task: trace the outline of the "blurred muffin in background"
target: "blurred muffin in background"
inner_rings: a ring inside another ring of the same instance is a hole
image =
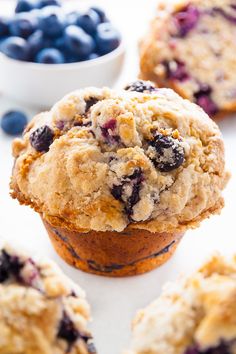
[[[0,354],[33,354],[48,354],[52,353],[63,354],[69,353],[74,354],[91,354],[96,352],[92,342],[92,337],[87,328],[87,323],[89,319],[89,306],[85,298],[85,295],[81,288],[66,277],[54,263],[48,260],[32,257],[15,249],[1,241],[0,248],[0,329],[1,336],[0,341]]]
[[[236,110],[236,43],[235,39],[236,23],[236,4],[231,0],[184,0],[182,1],[162,1],[158,6],[155,18],[151,24],[148,32],[141,42],[140,51],[140,78],[154,81],[159,86],[171,87],[184,97],[189,99],[202,107],[212,118],[216,119]]]
[[[164,289],[160,297],[146,308],[138,313],[133,323],[132,329],[133,333],[131,343],[131,350],[125,354],[129,354],[232,354],[236,353],[236,279],[236,256],[230,262],[219,255],[215,255],[194,274],[186,278],[179,279],[177,282],[168,284]]]

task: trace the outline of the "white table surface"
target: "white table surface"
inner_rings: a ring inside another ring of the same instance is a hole
[[[148,274],[131,278],[115,279],[89,275],[74,269],[67,265],[57,256],[52,247],[38,215],[28,207],[19,206],[18,202],[10,198],[8,185],[13,161],[11,157],[11,146],[12,138],[6,136],[0,130],[0,235],[9,240],[16,241],[25,248],[31,251],[51,257],[60,265],[67,275],[77,282],[86,290],[87,296],[92,308],[93,321],[91,327],[95,337],[95,341],[99,354],[117,354],[127,347],[130,335],[130,323],[138,308],[145,306],[159,294],[162,286],[166,281],[173,280],[180,274],[189,272],[215,251],[220,251],[226,254],[231,254],[236,251],[236,234],[234,220],[236,216],[236,117],[230,117],[219,123],[225,140],[227,164],[232,173],[232,178],[225,192],[226,205],[221,215],[212,217],[204,222],[200,228],[193,231],[189,231],[181,243],[175,255],[167,264]],[[104,0],[95,2],[102,4],[109,9],[111,16],[119,26],[125,35],[128,51],[125,68],[118,84],[123,85],[136,77],[138,70],[137,42],[143,31],[153,9],[154,0],[119,0],[114,1]],[[4,96],[0,96],[0,113],[9,108],[22,108],[32,116],[36,111],[26,107],[22,107]],[[0,0],[0,15],[8,11],[11,6],[11,0]]]

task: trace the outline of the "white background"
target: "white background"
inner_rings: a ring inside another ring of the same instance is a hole
[[[225,140],[227,164],[232,173],[232,178],[225,192],[226,205],[220,217],[216,216],[204,222],[198,230],[188,232],[175,255],[168,263],[160,268],[145,275],[130,278],[118,279],[105,278],[86,274],[67,266],[55,253],[49,241],[46,233],[37,214],[27,207],[19,206],[17,201],[12,200],[9,196],[9,189],[8,185],[13,161],[11,157],[11,145],[12,139],[0,132],[0,234],[6,239],[16,241],[24,247],[50,257],[56,261],[68,275],[77,282],[86,290],[89,301],[92,307],[93,321],[91,325],[95,338],[95,342],[99,353],[104,354],[118,354],[127,346],[130,335],[130,323],[138,308],[145,306],[158,295],[164,282],[174,279],[180,274],[189,272],[210,254],[217,250],[227,254],[231,254],[236,251],[236,233],[235,229],[236,207],[236,117],[230,117],[219,123]],[[138,61],[137,46],[138,40],[146,28],[147,22],[154,9],[154,0],[147,0],[109,0],[99,1],[94,0],[94,3],[104,4],[112,18],[120,28],[127,43],[127,55],[125,68],[118,84],[122,85],[135,78],[138,72]],[[23,107],[0,95],[0,113],[6,110],[21,107],[32,116],[36,111],[27,107]],[[8,11],[12,4],[11,0],[0,0],[0,15]],[[80,1],[86,4],[86,0]]]

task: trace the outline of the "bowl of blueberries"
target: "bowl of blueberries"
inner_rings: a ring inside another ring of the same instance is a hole
[[[0,17],[0,90],[18,101],[42,108],[46,108],[50,106],[67,93],[73,90],[89,86],[113,86],[118,78],[121,71],[125,53],[125,48],[120,33],[109,20],[104,10],[96,5],[82,11],[66,7],[67,3],[60,0],[18,0],[14,14],[10,17]],[[80,6],[79,0],[73,3]]]

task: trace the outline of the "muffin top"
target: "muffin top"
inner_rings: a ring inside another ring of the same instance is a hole
[[[50,224],[84,232],[91,230],[102,231],[123,231],[126,227],[144,229],[153,232],[162,232],[183,231],[188,228],[197,226],[200,221],[211,214],[219,212],[224,204],[221,193],[228,179],[224,159],[224,147],[220,131],[215,123],[196,105],[184,99],[169,89],[157,89],[149,82],[138,81],[129,85],[123,90],[89,88],[73,92],[54,105],[50,111],[37,115],[26,128],[22,139],[16,139],[13,144],[13,153],[15,160],[11,185],[12,196],[24,204],[28,204],[41,214]]]
[[[27,255],[12,248],[1,241],[0,250],[0,331],[1,335],[0,342],[0,353],[4,354],[8,353],[15,354],[65,354],[70,352],[72,354],[82,354],[95,353],[91,335],[86,328],[89,317],[89,306],[85,298],[84,292],[64,275],[55,264],[47,260],[32,258]]]
[[[133,324],[133,335],[130,354],[211,354],[236,354],[236,259],[236,255],[231,262],[227,261],[217,253],[197,272],[190,277],[182,279],[175,283],[167,285],[160,297],[145,309],[139,312]]]

